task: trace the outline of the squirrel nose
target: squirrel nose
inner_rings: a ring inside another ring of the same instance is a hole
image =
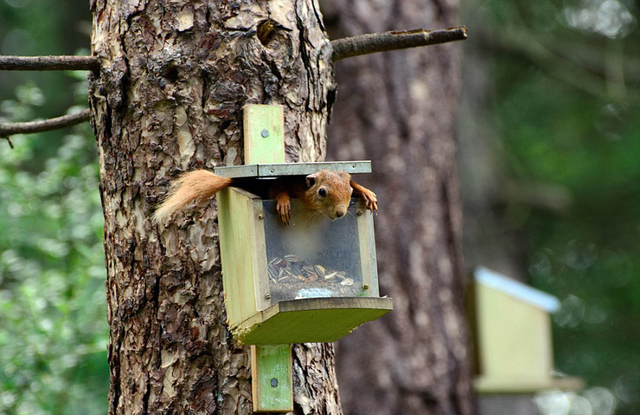
[[[343,217],[344,216],[346,212],[343,210],[337,210],[336,213],[336,217],[339,218]]]

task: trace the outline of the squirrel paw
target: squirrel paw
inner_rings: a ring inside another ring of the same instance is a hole
[[[361,192],[361,196],[363,197],[365,202],[365,207],[369,210],[378,212],[377,211],[377,197],[375,193],[367,189],[363,189]]]
[[[277,202],[277,206],[276,206],[278,214],[279,214],[282,221],[285,225],[289,225],[290,215],[290,202],[288,198],[285,200],[278,199]]]

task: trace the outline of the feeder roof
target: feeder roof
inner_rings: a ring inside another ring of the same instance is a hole
[[[297,175],[297,176],[308,175],[321,170],[338,171],[344,171],[351,174],[358,173],[371,173],[371,161],[343,161],[341,162],[292,163],[257,164],[220,167],[215,167],[214,172],[219,175],[231,178],[264,178]]]
[[[474,278],[476,282],[485,286],[496,290],[515,298],[526,302],[550,313],[554,313],[559,309],[560,303],[557,298],[549,294],[531,287],[499,273],[488,269],[484,267],[478,267],[474,273]]]

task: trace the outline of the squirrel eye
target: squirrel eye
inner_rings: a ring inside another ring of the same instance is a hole
[[[325,197],[327,196],[327,192],[326,189],[322,188],[321,187],[318,191],[319,196],[324,198]]]

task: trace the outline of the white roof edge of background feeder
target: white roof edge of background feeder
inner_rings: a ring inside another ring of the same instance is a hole
[[[555,297],[549,294],[531,287],[499,273],[483,267],[477,267],[474,272],[474,277],[475,281],[489,287],[508,295],[531,304],[544,310],[550,313],[556,312],[560,306],[560,301]]]

